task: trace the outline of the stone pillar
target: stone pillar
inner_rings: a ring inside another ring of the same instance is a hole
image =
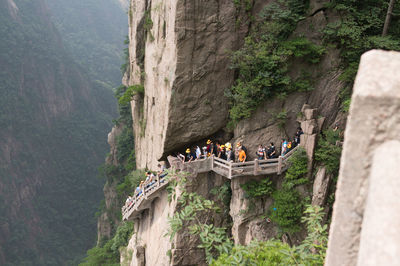
[[[317,119],[317,109],[313,109],[308,105],[306,104],[302,107],[303,119],[299,121],[302,129],[304,133],[300,139],[300,144],[306,151],[308,158],[308,177],[311,178],[312,174],[312,169],[314,158],[314,154],[317,143],[317,136],[325,118]]]
[[[326,266],[345,265],[400,265],[399,249],[400,243],[400,210],[398,199],[400,192],[399,176],[400,104],[400,53],[379,51],[366,52],[362,57],[354,88],[348,122],[345,133],[345,138],[331,226],[326,261]]]

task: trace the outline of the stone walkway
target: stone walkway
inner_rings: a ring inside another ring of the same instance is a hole
[[[229,162],[225,160],[212,156],[208,158],[197,160],[190,162],[183,163],[175,157],[169,156],[168,160],[172,168],[191,173],[195,175],[212,171],[229,179],[238,178],[238,177],[254,175],[254,176],[272,174],[280,174],[288,168],[289,166],[288,160],[299,147],[299,145],[286,154],[276,159],[258,160],[240,163]],[[127,208],[125,205],[122,209],[123,220],[133,219],[139,215],[141,211],[150,207],[151,200],[158,196],[160,191],[168,184],[168,179],[164,177],[157,177],[157,181],[153,182],[149,185],[147,185],[143,191],[137,194],[135,193],[134,199]]]

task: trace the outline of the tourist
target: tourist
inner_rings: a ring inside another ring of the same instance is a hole
[[[239,150],[239,154],[238,158],[239,162],[245,162],[246,160],[246,153],[243,148],[240,148]]]
[[[281,156],[284,156],[287,152],[287,144],[288,144],[286,140],[287,139],[282,139],[281,152]]]
[[[234,161],[235,159],[234,152],[232,150],[231,146],[227,148],[226,151],[226,158],[227,158],[226,160],[230,162],[230,161]]]
[[[216,141],[215,145],[214,145],[212,154],[214,154],[217,158],[218,156],[218,154],[220,150],[220,145],[218,141]]]
[[[262,160],[267,158],[266,157],[265,148],[260,144],[259,143],[258,149],[256,153],[258,160]]]
[[[270,159],[275,158],[276,154],[276,150],[273,142],[271,142],[267,152],[267,156],[269,160]]]
[[[202,148],[203,152],[203,158],[207,158],[208,157],[207,154],[207,146],[205,146]]]
[[[214,145],[212,141],[211,140],[207,140],[207,157],[211,156],[213,153]]]
[[[226,154],[225,145],[221,145],[220,148],[218,155],[218,158],[220,158],[224,160],[228,159],[227,158]]]
[[[191,148],[187,148],[186,153],[186,160],[184,161],[189,162],[196,160],[195,159],[195,154],[192,153],[190,149]]]
[[[296,146],[300,144],[300,137],[303,133],[304,135],[303,131],[301,127],[298,127],[296,132],[295,137]]]
[[[201,154],[202,154],[201,150],[199,146],[196,146],[196,150],[195,151],[196,155],[196,159],[201,159]]]

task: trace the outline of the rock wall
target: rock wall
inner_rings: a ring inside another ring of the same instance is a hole
[[[204,250],[197,247],[200,243],[198,238],[189,234],[186,225],[183,230],[178,232],[172,241],[165,234],[169,231],[168,217],[172,217],[174,213],[180,210],[177,202],[181,193],[178,189],[176,192],[176,199],[168,202],[168,194],[165,189],[151,204],[149,209],[144,210],[139,218],[134,220],[134,235],[130,240],[127,249],[122,251],[121,262],[122,265],[197,265],[206,265]],[[227,180],[223,177],[213,173],[207,173],[189,177],[186,187],[187,193],[194,192],[218,203],[217,196],[209,192],[213,188],[223,185]],[[212,219],[215,226],[219,227],[226,226],[227,221],[224,212],[213,214],[213,217],[198,217],[201,221],[203,218]],[[225,208],[221,205],[222,210]]]
[[[363,55],[354,87],[348,123],[345,133],[345,138],[332,221],[329,238],[326,265],[399,265],[400,239],[400,222],[398,198],[400,186],[399,182],[400,116],[400,52],[370,51]]]
[[[265,178],[268,178],[277,182],[278,176],[262,176],[252,177],[248,177],[243,177],[234,179],[231,181],[232,195],[230,206],[230,213],[233,222],[232,229],[232,235],[236,246],[237,245],[247,245],[253,240],[264,241],[276,237],[278,232],[277,226],[272,223],[266,221],[266,219],[260,217],[269,209],[273,202],[272,198],[268,198],[259,200],[251,200],[245,197],[245,192],[240,186],[252,180],[256,180],[258,181]]]
[[[130,69],[129,78],[126,85],[144,83],[145,91],[143,101],[137,99],[132,102],[135,126],[137,163],[139,168],[149,167],[155,169],[158,160],[173,150],[181,147],[185,143],[192,142],[214,133],[225,126],[227,119],[227,104],[224,97],[224,89],[232,84],[234,76],[229,67],[228,51],[234,50],[236,42],[235,25],[235,10],[234,3],[229,0],[207,1],[181,1],[142,0],[131,1],[130,14]]]

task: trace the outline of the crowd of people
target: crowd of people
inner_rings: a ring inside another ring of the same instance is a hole
[[[154,184],[159,180],[161,183],[164,182],[164,177],[168,174],[165,172],[166,168],[166,167],[164,163],[159,163],[158,166],[160,170],[155,174],[151,171],[147,171],[145,174],[145,179],[140,182],[139,186],[136,187],[134,194],[137,198],[138,197],[142,194],[144,190],[148,188]],[[131,207],[135,200],[135,196],[128,196],[124,205],[123,210],[127,208]]]
[[[240,142],[237,143],[234,149],[230,142],[221,145],[217,140],[215,143],[209,139],[203,147],[196,146],[192,148],[187,148],[184,155],[178,152],[174,155],[182,162],[189,162],[201,159],[205,159],[213,155],[224,160],[231,162],[245,162],[248,158],[248,149]],[[300,144],[300,137],[303,133],[303,131],[299,126],[293,139],[282,139],[280,152],[279,153],[272,141],[266,148],[261,143],[258,147],[256,154],[256,158],[259,160],[266,160],[276,158],[280,155],[283,156]],[[161,169],[157,172],[157,176],[150,171],[146,172],[145,180],[141,181],[139,185],[135,190],[136,197],[139,197],[145,189],[153,185],[159,178],[160,182],[164,182],[163,178],[168,174],[165,171],[166,167],[164,163],[161,163],[157,166]],[[128,196],[123,210],[130,207],[134,203],[135,197]]]
[[[229,161],[236,162],[245,162],[248,158],[248,151],[246,147],[240,142],[237,143],[235,149],[233,149],[232,144],[228,142],[224,144],[220,144],[217,140],[215,143],[210,139],[206,141],[206,145],[201,148],[198,146],[191,148],[186,149],[185,155],[180,153],[176,153],[176,157],[183,162],[189,162],[200,159],[204,159],[209,157],[213,155],[216,157]],[[259,160],[264,160],[276,158],[280,155],[283,156],[298,145],[300,144],[300,137],[303,133],[303,130],[298,126],[295,136],[292,140],[288,139],[282,139],[280,152],[279,154],[273,142],[270,142],[269,146],[264,146],[260,144],[256,152],[256,158]]]

